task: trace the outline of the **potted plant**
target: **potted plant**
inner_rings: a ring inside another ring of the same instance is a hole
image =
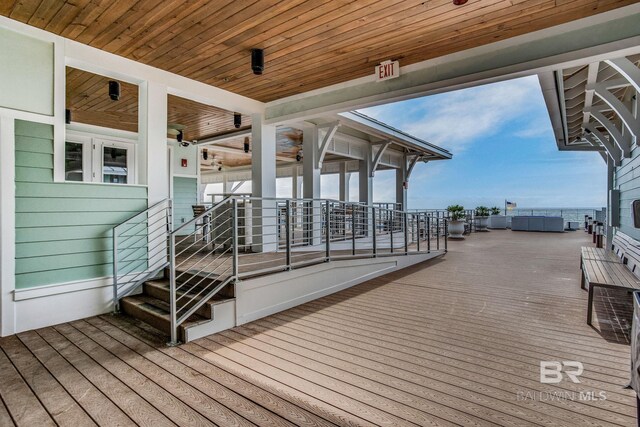
[[[448,226],[449,238],[456,239],[464,239],[463,232],[464,234],[465,216],[465,211],[463,206],[459,205],[453,205],[446,207],[449,215],[449,224]]]
[[[478,206],[475,210],[476,227],[477,231],[487,231],[488,222],[489,214],[489,209],[484,206]]]
[[[493,229],[506,229],[507,222],[506,221],[506,215],[501,215],[501,209],[497,207],[492,207],[490,210],[491,215],[489,218],[488,228]]]

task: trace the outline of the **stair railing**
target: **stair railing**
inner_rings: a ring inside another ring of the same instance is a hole
[[[113,312],[119,312],[119,300],[133,292],[146,281],[155,276],[168,265],[168,247],[167,238],[172,228],[172,200],[165,199],[136,214],[112,228],[113,286]]]
[[[178,344],[178,327],[233,280],[237,279],[237,198],[226,197],[202,213],[173,230],[169,236],[169,274],[170,296],[170,322],[171,344]]]
[[[426,212],[407,212],[385,207],[368,206],[364,204],[324,199],[285,199],[244,196],[229,196],[171,232],[168,245],[170,301],[171,343],[178,344],[178,328],[204,304],[228,285],[243,278],[263,274],[286,271],[333,260],[379,257],[432,252],[432,239],[440,250],[440,240],[444,237],[446,246],[446,218],[439,218],[435,224]]]

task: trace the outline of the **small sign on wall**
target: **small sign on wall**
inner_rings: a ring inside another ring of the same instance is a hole
[[[186,167],[188,166],[188,162],[186,158],[182,158],[181,161],[181,165],[182,167]]]
[[[376,81],[382,81],[399,77],[400,75],[400,68],[399,61],[393,61],[389,60],[383,62],[375,67],[375,73]]]

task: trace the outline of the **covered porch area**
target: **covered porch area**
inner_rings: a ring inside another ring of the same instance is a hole
[[[106,315],[27,332],[1,339],[0,425],[83,425],[112,423],[150,425],[194,424],[241,425],[525,425],[631,425],[636,421],[634,392],[624,389],[628,379],[629,362],[628,331],[619,307],[612,307],[604,294],[597,296],[595,328],[585,325],[587,293],[580,289],[579,246],[590,244],[585,232],[553,234],[494,231],[449,244],[449,256],[406,268],[325,297],[227,331],[171,348],[166,347],[166,337],[140,322],[117,316]],[[585,366],[579,382],[540,383],[540,360],[579,361]]]

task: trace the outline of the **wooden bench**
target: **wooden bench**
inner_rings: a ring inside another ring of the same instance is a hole
[[[581,286],[584,290],[587,285],[589,293],[588,297],[587,324],[592,325],[593,300],[594,290],[597,287],[624,289],[633,291],[640,290],[640,279],[635,275],[640,273],[640,245],[629,237],[619,232],[614,238],[612,244],[612,250],[587,247],[583,247],[581,251],[581,265],[582,271]]]

